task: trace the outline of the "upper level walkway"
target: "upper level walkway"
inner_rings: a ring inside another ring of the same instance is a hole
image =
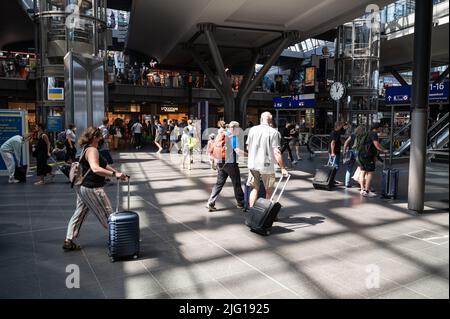
[[[127,151],[113,154],[117,165],[131,176],[131,207],[140,217],[142,255],[138,260],[110,263],[107,254],[107,233],[90,214],[81,231],[79,242],[84,248],[78,252],[64,253],[61,248],[67,224],[75,208],[75,195],[63,175],[58,174],[52,184],[33,186],[36,176],[30,177],[27,184],[7,184],[7,177],[0,177],[0,285],[0,298],[374,298],[449,298],[448,193],[448,164],[430,164],[427,173],[427,213],[419,216],[410,214],[406,209],[407,173],[405,164],[396,165],[400,170],[400,197],[396,201],[361,198],[356,188],[338,188],[331,192],[314,190],[311,184],[313,170],[324,163],[324,158],[304,159],[291,172],[292,178],[281,201],[283,208],[270,236],[264,237],[251,233],[245,225],[242,211],[235,208],[232,188],[228,181],[217,203],[218,212],[210,213],[204,207],[215,182],[215,173],[196,157],[191,171],[180,171],[178,155],[157,155],[145,148],[141,152]],[[66,289],[66,267],[69,263],[80,266],[80,289]],[[115,185],[108,185],[106,190],[115,208]],[[379,274],[379,288],[371,286],[373,275]],[[437,206],[442,199],[447,200],[447,209],[439,210]],[[380,177],[378,171],[374,187],[378,191]],[[242,167],[242,178],[247,178],[247,171]],[[123,198],[127,187],[122,185]],[[341,171],[337,180],[343,180]]]

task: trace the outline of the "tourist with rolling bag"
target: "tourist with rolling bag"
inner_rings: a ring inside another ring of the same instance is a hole
[[[109,233],[109,239],[108,243],[111,262],[113,262],[119,259],[130,258],[137,259],[139,255],[140,245],[140,234],[139,217],[137,213],[130,210],[130,179],[128,175],[128,187],[127,210],[119,212],[120,194],[120,180],[117,180],[117,194],[116,209],[114,213],[110,215],[108,219]]]
[[[281,208],[279,201],[289,180],[292,175],[288,175],[283,187],[276,201],[273,200],[282,181],[284,176],[282,174],[280,179],[270,199],[258,198],[252,208],[251,206],[247,214],[245,222],[248,227],[250,227],[251,231],[261,235],[266,236],[270,234],[270,230]]]

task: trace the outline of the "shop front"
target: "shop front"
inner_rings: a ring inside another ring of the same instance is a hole
[[[165,119],[170,120],[176,120],[180,123],[183,119],[188,119],[189,114],[188,113],[188,106],[183,104],[163,104],[158,106],[157,111],[157,116],[158,114],[161,122]]]

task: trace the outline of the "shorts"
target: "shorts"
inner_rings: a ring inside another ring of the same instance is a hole
[[[265,189],[272,189],[274,185],[276,180],[275,173],[269,174],[262,174],[258,171],[253,170],[249,170],[249,176],[246,184],[255,188],[259,189],[260,182],[260,179],[262,179]]]
[[[295,138],[293,139],[289,142],[289,146],[292,148],[293,147],[300,147],[300,144],[299,139]]]
[[[361,152],[358,156],[358,163],[360,166],[362,171],[369,172],[374,172],[376,168],[375,162],[375,158],[373,157],[371,157],[361,156]]]
[[[155,141],[155,142],[159,142],[158,143],[162,141],[162,137],[163,136],[160,135],[156,136]]]

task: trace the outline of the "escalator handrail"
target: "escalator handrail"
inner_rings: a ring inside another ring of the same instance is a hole
[[[429,139],[431,145],[433,145],[433,141],[439,137],[440,136],[441,136],[442,131],[447,130],[448,133],[448,130],[449,124],[447,121],[446,125],[443,126],[438,132],[433,135],[434,136],[430,138],[430,141]]]
[[[440,125],[446,120],[447,120],[449,116],[449,112],[447,112],[444,116],[437,121],[428,129],[428,133],[431,133],[434,129]]]
[[[411,125],[411,122],[409,122],[409,123],[401,128],[401,129],[394,133],[393,137],[395,138],[396,137],[403,132],[409,129],[410,129]]]

